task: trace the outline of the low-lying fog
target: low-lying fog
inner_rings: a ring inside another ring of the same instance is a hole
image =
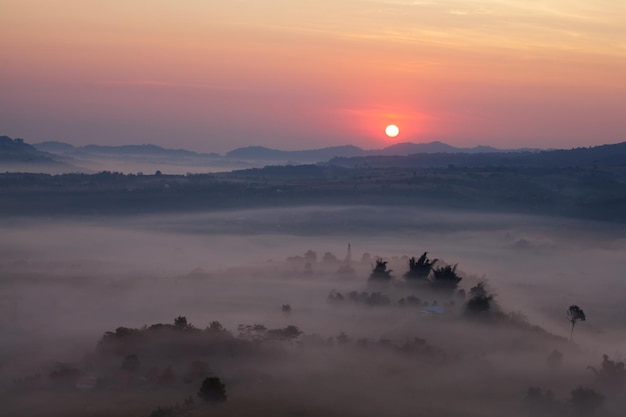
[[[566,219],[384,207],[310,207],[71,221],[32,219],[0,223],[0,387],[8,415],[148,415],[159,406],[172,406],[191,394],[196,404],[164,415],[336,415],[523,416],[538,412],[524,400],[530,386],[553,390],[560,412],[581,411],[568,402],[572,390],[582,384],[606,396],[596,415],[617,416],[624,405],[625,385],[608,391],[586,366],[600,367],[603,353],[620,362],[626,354],[626,312],[625,303],[626,238],[624,227]],[[239,325],[262,324],[273,330],[295,324],[303,333],[295,340],[264,346],[277,352],[246,356],[201,354],[157,363],[142,350],[118,352],[115,360],[101,352],[90,369],[86,364],[104,333],[120,327],[137,328],[158,323],[172,324],[179,315],[201,330],[217,320],[236,337]],[[58,386],[48,377],[58,363],[69,364],[104,381],[108,365],[114,374],[127,354],[137,354],[143,366],[173,367],[181,375],[186,363],[202,359],[226,385],[228,402],[206,410],[197,395],[199,383],[157,387],[139,383],[131,386],[113,382],[87,390]],[[458,286],[466,291],[485,280],[499,311],[517,320],[492,322],[465,318],[462,299],[407,286],[403,275],[408,269],[407,257],[418,257],[424,252],[441,263],[456,264],[463,279]],[[384,286],[368,287],[368,276],[377,257],[389,262],[393,280]],[[348,301],[350,292],[380,292],[390,300],[390,305],[368,305]],[[443,312],[398,307],[399,299],[416,294],[425,306],[437,301]],[[583,308],[588,320],[575,323],[574,343],[569,343],[571,325],[565,311],[574,304]],[[400,347],[417,338],[425,339],[415,356],[399,353]],[[548,369],[545,361],[554,349],[564,354],[561,366]],[[338,274],[350,242],[353,274]],[[329,302],[329,293],[346,295],[344,302]],[[342,343],[342,331],[352,343]],[[288,303],[291,312],[280,309]]]

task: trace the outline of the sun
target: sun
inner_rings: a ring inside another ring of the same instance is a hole
[[[398,126],[391,124],[392,125],[388,125],[385,129],[385,133],[388,137],[393,138],[395,137],[399,134],[399,130]]]

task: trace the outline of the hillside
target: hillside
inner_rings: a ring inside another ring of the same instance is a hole
[[[398,167],[411,168],[472,167],[526,167],[543,168],[589,166],[599,166],[619,168],[626,168],[626,142],[604,145],[593,147],[562,150],[514,152],[464,153],[446,153],[442,152],[429,154],[422,153],[403,156],[398,155],[382,156],[353,157],[349,158],[343,157],[334,158],[328,162],[332,165],[346,167],[353,167],[364,166],[382,168]]]
[[[39,215],[43,213],[40,201],[46,200],[45,215],[109,215],[119,213],[134,213],[182,212],[262,207],[289,207],[309,205],[345,206],[358,205],[428,207],[563,216],[626,223],[626,158],[620,154],[623,144],[597,148],[548,153],[544,156],[525,154],[515,158],[507,154],[493,154],[493,159],[478,155],[449,155],[457,163],[440,166],[418,166],[416,162],[428,161],[428,154],[405,157],[374,157],[349,159],[350,164],[318,164],[265,167],[213,174],[163,175],[127,175],[115,173],[52,175],[0,174],[0,184],[4,192],[0,196],[0,213],[9,216]],[[450,162],[440,154],[434,154],[432,159],[440,164]]]
[[[37,162],[38,163],[55,163],[55,162],[50,154],[38,150],[33,146],[24,142],[23,139],[18,138],[14,139],[7,136],[0,136],[0,162],[21,163]]]

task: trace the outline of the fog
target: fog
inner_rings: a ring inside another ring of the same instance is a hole
[[[624,306],[626,258],[625,227],[570,219],[385,207],[307,207],[155,216],[86,218],[73,221],[26,218],[0,222],[3,237],[0,241],[0,387],[7,415],[148,415],[159,407],[173,406],[191,395],[196,403],[161,415],[512,416],[551,414],[557,405],[531,404],[525,399],[529,386],[554,391],[560,415],[579,410],[567,402],[573,389],[583,385],[603,394],[606,399],[596,415],[617,416],[626,404],[624,386],[606,387],[586,366],[600,367],[603,353],[620,362],[626,354],[626,310]],[[180,315],[202,330],[216,320],[234,336],[225,349],[196,347],[167,357],[157,343],[104,351],[98,344],[105,332],[173,322]],[[466,292],[483,280],[493,296],[498,319],[470,318],[464,311],[464,299],[408,285],[402,275],[408,270],[408,257],[418,257],[426,251],[441,264],[457,265]],[[196,396],[201,382],[185,383],[180,379],[191,361],[202,360],[225,384],[229,400],[217,406],[207,406]],[[50,376],[57,363],[69,364],[103,382],[87,390],[58,384]],[[290,340],[257,340],[239,331],[237,326],[254,324],[277,330],[293,325],[304,333]],[[137,354],[142,377],[132,384],[114,379],[126,354]],[[389,262],[393,278],[389,284],[374,287],[367,281],[377,257]],[[150,366],[172,367],[179,378],[168,385],[152,384],[144,378]],[[389,305],[366,305],[346,297],[351,291],[383,293],[390,301]],[[588,317],[575,325],[573,342],[569,341],[571,325],[565,313],[570,305],[580,305]],[[338,274],[350,242],[353,274]],[[425,303],[420,307],[399,307],[399,300],[415,294]],[[564,355],[559,367],[547,367],[547,357],[556,349]],[[436,301],[445,310],[441,315],[421,307]],[[344,302],[330,302],[329,293],[346,295]],[[311,249],[317,256],[307,267],[304,255]],[[328,251],[338,259],[324,258]]]
[[[133,154],[125,155],[115,154],[110,156],[94,154],[80,155],[73,154],[67,161],[77,168],[64,172],[85,172],[92,173],[105,171],[118,172],[126,174],[135,174],[139,173],[152,174],[157,171],[170,175],[201,174],[209,172],[228,172],[233,170],[262,167],[264,162],[255,162],[234,160],[218,157],[192,157],[188,158],[151,155],[146,156]],[[47,171],[33,171],[37,172],[49,172]]]

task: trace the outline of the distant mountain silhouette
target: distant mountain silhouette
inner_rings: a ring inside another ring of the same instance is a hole
[[[407,155],[421,153],[482,153],[503,152],[503,150],[487,146],[479,146],[472,148],[463,148],[455,147],[439,141],[433,141],[435,142],[421,143],[416,143],[408,142],[395,144],[387,147],[381,150],[376,150],[368,151],[368,154],[373,155]],[[513,152],[517,152],[517,150],[510,150]]]
[[[68,157],[98,156],[103,157],[121,157],[130,158],[134,157],[187,158],[211,158],[235,161],[249,161],[260,166],[264,164],[310,163],[325,162],[337,157],[393,156],[398,155],[449,153],[495,153],[504,151],[488,146],[479,146],[472,148],[459,148],[437,141],[426,143],[414,143],[408,142],[395,144],[382,149],[366,150],[353,145],[347,145],[328,147],[317,149],[288,151],[258,146],[241,147],[228,152],[223,156],[216,153],[201,153],[180,149],[170,149],[151,144],[114,146],[96,145],[74,146],[63,142],[50,141],[34,144],[36,149]],[[510,150],[515,153],[521,150]]]
[[[286,151],[257,146],[251,146],[236,149],[227,153],[225,157],[246,160],[255,160],[259,161],[311,163],[328,161],[337,157],[343,157],[388,156],[404,156],[414,154],[459,153],[486,153],[505,152],[503,150],[487,146],[479,146],[472,148],[461,148],[452,146],[438,141],[426,143],[415,143],[407,142],[395,144],[382,149],[372,150],[365,150],[352,145],[336,146],[310,150]],[[506,152],[519,152],[522,150],[509,150]]]
[[[182,149],[170,149],[151,144],[110,146],[102,145],[96,145],[74,146],[66,143],[53,141],[39,143],[34,145],[37,149],[48,152],[67,155],[76,154],[96,154],[114,156],[127,156],[131,155],[152,156],[185,157],[211,157],[218,158],[221,156],[216,153],[199,153]]]
[[[0,136],[0,161],[14,163],[29,163],[33,162],[42,163],[56,163],[51,154],[38,150],[31,145],[26,143],[20,138],[13,139],[7,136]]]
[[[601,164],[606,165],[622,164],[625,152],[626,143],[612,144],[593,147],[546,151],[534,149],[525,149],[503,150],[488,146],[478,146],[471,148],[460,148],[437,141],[426,143],[400,143],[376,150],[365,150],[353,145],[334,146],[317,149],[289,151],[274,149],[261,146],[251,146],[234,149],[223,156],[216,153],[201,153],[180,149],[168,149],[152,144],[111,146],[97,145],[75,146],[66,143],[52,141],[39,143],[32,146],[25,143],[20,139],[13,140],[5,135],[0,138],[0,158],[16,160],[52,160],[55,154],[70,157],[96,156],[114,158],[166,158],[171,161],[177,160],[214,161],[249,161],[254,166],[260,167],[269,164],[294,164],[328,162],[342,166],[350,166],[366,164],[373,166],[392,166],[397,165],[419,167],[438,167],[451,165],[466,166],[571,166]]]
[[[585,148],[576,148],[568,150],[559,150],[512,152],[464,153],[416,153],[409,155],[383,155],[360,157],[340,157],[330,160],[327,164],[343,167],[365,166],[370,167],[428,168],[449,167],[506,167],[510,168],[521,167],[547,168],[588,167],[598,166],[611,167],[626,167],[626,142],[611,144]]]
[[[407,155],[417,153],[450,153],[461,152],[462,149],[437,141],[433,142],[425,143],[417,143],[407,142],[395,144],[382,149],[383,150],[373,150],[368,153],[374,155]]]
[[[413,153],[409,155],[376,155],[352,157],[337,157],[325,163],[268,164],[250,163],[243,169],[233,168],[235,159],[221,158],[231,164],[221,172],[209,171],[208,158],[192,161],[201,168],[194,173],[187,170],[186,157],[170,158],[137,155],[121,156],[114,153],[109,158],[83,158],[84,163],[92,161],[98,173],[90,175],[68,171],[68,165],[0,162],[0,176],[4,186],[0,195],[0,213],[24,214],[29,211],[33,213],[108,213],[115,211],[133,213],[153,211],[223,209],[231,207],[273,207],[284,204],[413,205],[510,211],[518,213],[579,217],[600,220],[626,222],[626,142],[594,147],[531,152],[435,153]],[[14,154],[29,158],[40,153],[22,141],[0,137],[0,155],[5,159]],[[177,175],[162,170],[166,161],[176,161],[182,168]],[[253,156],[273,157],[274,151],[261,148],[247,148]],[[121,162],[128,162],[133,168],[129,176],[117,171]],[[408,152],[414,149],[411,145],[403,144],[388,152]],[[68,175],[57,177],[47,175],[51,167]],[[144,164],[155,162],[149,170],[137,171],[143,159]],[[153,148],[140,146],[138,151],[161,152]],[[250,154],[241,151],[234,156],[250,158]],[[288,157],[298,157],[298,153],[287,152]],[[135,175],[145,171],[156,175]],[[355,149],[338,147],[349,153]],[[300,151],[309,157],[313,151]],[[21,175],[28,172],[36,172],[44,174]]]

